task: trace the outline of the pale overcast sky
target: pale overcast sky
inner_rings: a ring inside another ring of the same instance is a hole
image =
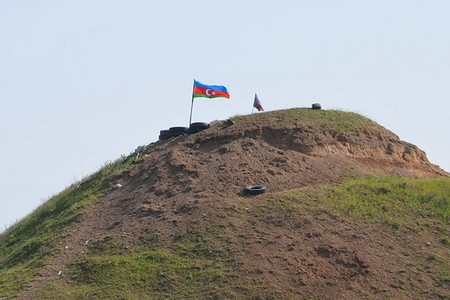
[[[314,102],[320,102],[323,108],[348,110],[363,114],[425,151],[430,161],[450,171],[450,136],[447,131],[450,127],[450,1],[446,0],[215,0],[129,1],[107,0],[0,0],[0,154],[2,161],[0,172],[0,230],[26,215],[50,196],[101,167],[105,162],[131,152],[138,146],[156,141],[160,130],[173,126],[186,126],[188,122],[193,79],[209,84],[225,85],[231,94],[231,99],[196,99],[192,121],[210,121],[250,112],[255,91],[267,111],[288,108],[309,106]]]

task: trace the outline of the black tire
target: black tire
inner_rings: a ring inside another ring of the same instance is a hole
[[[173,137],[177,137],[179,136],[186,135],[186,133],[179,132],[177,133],[171,133],[164,135],[159,135],[159,140],[167,140]]]
[[[192,129],[196,128],[201,129],[206,129],[210,127],[209,123],[201,122],[193,122],[195,123],[191,123],[189,128]]]
[[[320,110],[321,108],[321,107],[320,103],[316,103],[312,104],[312,109],[315,110]]]
[[[187,132],[189,134],[194,134],[202,131],[206,129],[207,128],[189,128]]]
[[[187,133],[187,127],[172,127],[168,129],[170,130],[162,130],[160,131],[159,140],[166,140],[170,138],[188,134]]]
[[[195,123],[191,123],[191,124],[187,131],[188,134],[194,134],[206,129],[210,127],[211,126],[207,123],[201,122],[193,122]]]
[[[170,138],[171,137],[169,131],[170,130],[160,130],[159,140],[166,140]]]
[[[170,127],[169,129],[169,133],[187,133],[187,129],[189,128],[186,127]]]
[[[167,134],[160,134],[159,136],[159,140],[166,140],[172,137],[171,135]]]
[[[188,134],[194,134],[199,132],[203,130],[201,129],[193,128],[189,128],[187,131]]]
[[[267,190],[268,189],[264,186],[260,185],[251,185],[253,186],[248,186],[244,188],[244,194],[249,195],[257,195],[265,193]]]

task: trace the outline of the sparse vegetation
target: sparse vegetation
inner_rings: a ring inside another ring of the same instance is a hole
[[[321,181],[333,183],[316,185],[311,171],[320,158],[296,153],[290,146],[276,148],[285,127],[291,129],[306,127],[316,128],[311,135],[313,140],[324,129],[328,138],[351,132],[369,132],[375,141],[383,132],[376,123],[355,113],[301,108],[233,118],[235,125],[212,128],[210,132],[225,131],[220,139],[208,132],[202,132],[208,143],[201,144],[202,134],[179,146],[175,138],[152,153],[147,151],[135,169],[132,156],[120,159],[48,200],[31,214],[0,235],[0,298],[14,299],[35,280],[39,270],[57,260],[62,243],[70,239],[68,232],[83,223],[85,231],[80,230],[78,248],[74,247],[69,258],[53,265],[65,267],[63,275],[55,275],[32,291],[36,299],[322,299],[339,298],[345,285],[346,299],[427,295],[431,298],[444,299],[450,296],[447,289],[450,278],[450,177],[415,179],[403,177],[359,177],[343,179],[347,174],[337,172],[336,179]],[[261,178],[270,192],[250,198],[236,193],[233,189],[250,179]],[[269,129],[264,138],[273,139],[269,151],[251,140],[260,137],[261,124]],[[107,195],[107,201],[99,202],[126,172],[130,184]],[[288,187],[303,186],[303,177],[309,185],[300,189],[283,190],[282,180],[293,180],[293,175],[297,181]],[[373,254],[355,246],[368,242],[376,248]],[[398,249],[395,243],[410,243],[406,236],[421,244]],[[378,265],[395,255],[397,266],[383,265],[386,271]],[[318,172],[326,173],[330,164],[339,159],[326,161]],[[112,218],[101,218],[105,209],[110,209]],[[365,237],[370,231],[373,227],[382,234]],[[228,144],[245,136],[245,143]],[[237,185],[231,175],[242,175]],[[99,229],[85,233],[95,223]],[[251,128],[246,135],[239,131],[246,130],[246,123]],[[272,124],[280,129],[270,132]],[[101,221],[82,223],[87,219]],[[269,164],[271,173],[264,169]]]
[[[256,123],[261,124],[273,124],[273,122],[268,122],[268,118],[274,118],[280,120],[289,120],[291,124],[300,124],[304,126],[319,128],[326,128],[329,130],[333,130],[339,133],[344,133],[363,129],[368,131],[380,127],[377,123],[361,115],[356,113],[337,110],[314,110],[306,108],[300,108],[296,109],[290,109],[277,111],[276,117],[269,112],[254,114],[247,116],[234,116],[233,121],[246,124]],[[287,125],[286,123],[282,122],[283,127]]]
[[[112,178],[119,175],[132,166],[132,157],[120,159],[113,163],[108,164],[97,172],[83,180],[72,185],[58,195],[52,197],[28,216],[11,227],[0,235],[0,297],[11,297],[21,290],[34,278],[38,269],[44,265],[56,252],[57,247],[64,238],[64,234],[69,229],[69,225],[78,219],[86,208],[96,202],[112,185]]]

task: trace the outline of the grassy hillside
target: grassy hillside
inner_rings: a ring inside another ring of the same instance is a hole
[[[55,254],[56,250],[65,238],[65,234],[83,213],[85,209],[100,199],[105,192],[110,188],[112,179],[131,167],[132,158],[128,157],[107,165],[99,171],[78,183],[74,184],[59,194],[51,198],[24,219],[12,226],[0,235],[0,297],[9,299],[24,288],[35,276],[37,271]]]
[[[294,294],[269,287],[263,282],[257,282],[248,273],[240,271],[240,263],[234,252],[243,251],[242,245],[227,246],[227,241],[239,238],[244,232],[235,232],[210,224],[210,226],[192,227],[170,239],[153,241],[130,251],[117,247],[110,239],[99,239],[91,242],[86,252],[79,256],[70,268],[70,285],[57,281],[39,291],[39,299],[203,299],[237,298],[241,295],[266,299],[291,298]],[[412,259],[409,264],[418,268],[425,265],[437,282],[448,283],[450,279],[450,178],[443,178],[414,180],[406,178],[360,178],[346,181],[338,185],[326,185],[282,192],[265,196],[254,202],[249,214],[239,210],[225,216],[231,220],[242,218],[267,224],[276,219],[280,222],[277,226],[293,227],[299,218],[325,212],[355,224],[386,223],[394,232],[413,232],[427,238],[437,235],[443,247],[426,257]],[[70,222],[82,211],[82,207],[95,200],[105,187],[107,175],[101,172],[86,182],[82,192],[73,187],[54,198],[24,221],[2,235],[0,286],[0,296],[9,299],[22,289],[33,277],[34,271],[48,259]],[[73,199],[84,200],[70,204],[65,202],[66,209],[61,210],[57,203],[63,197],[69,201]],[[443,297],[450,296],[443,286],[430,292]],[[113,171],[108,168],[102,171],[112,175]],[[62,212],[69,217],[57,218]],[[31,228],[26,224],[34,224]]]
[[[323,208],[330,211],[334,214],[359,222],[380,222],[388,224],[395,228],[414,225],[433,220],[439,224],[446,225],[450,224],[450,191],[449,178],[421,179],[397,178],[380,178],[365,177],[347,181],[337,186],[312,187],[301,190],[287,191],[280,194],[279,202],[299,205],[298,209],[307,206],[313,206],[317,209]]]
[[[149,146],[139,160],[132,155],[107,165],[99,171],[50,199],[25,218],[0,235],[0,299],[157,299],[408,299],[445,299],[450,297],[450,177],[415,179],[403,177],[349,177],[348,174],[373,174],[356,172],[365,162],[343,164],[345,153],[336,156],[297,151],[307,141],[316,148],[334,142],[334,136],[342,141],[357,137],[362,156],[375,145],[383,149],[384,140],[404,146],[394,135],[369,119],[350,112],[298,109],[234,117],[232,122],[221,124],[196,135],[176,138]],[[424,160],[403,161],[401,155],[397,160],[385,160],[383,166],[402,170],[408,174],[404,166],[421,171],[429,167],[431,176],[445,174]],[[246,197],[239,192],[244,183],[259,178],[269,189],[268,193],[254,197]],[[370,171],[387,153],[381,151],[366,167]]]

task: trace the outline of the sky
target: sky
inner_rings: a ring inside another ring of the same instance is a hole
[[[308,107],[318,101],[324,109],[338,109],[360,113],[397,134],[401,139],[414,144],[426,152],[429,160],[450,172],[450,135],[446,132],[450,127],[450,0],[440,0],[173,0],[169,1],[141,0],[120,1],[116,0],[0,0],[0,216],[0,231],[20,220],[49,198],[123,154],[127,155],[139,146],[157,141],[160,129],[188,125],[193,81],[227,86],[232,99],[195,99],[193,110],[193,121],[206,122],[251,113],[255,92],[267,111],[298,107]]]

